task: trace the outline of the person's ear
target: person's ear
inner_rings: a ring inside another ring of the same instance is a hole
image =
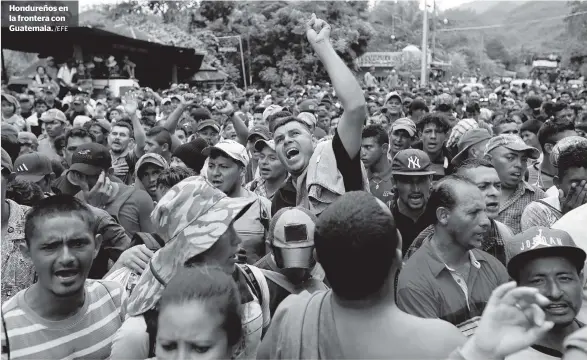
[[[164,152],[165,152],[169,151],[170,147],[169,144],[165,143],[166,144],[163,144],[162,148]]]
[[[561,182],[561,181],[558,175],[555,175],[553,178],[553,183],[556,187],[560,188]]]
[[[486,160],[490,162],[492,161],[492,157],[491,154],[485,153],[483,157]]]
[[[548,155],[549,154],[551,153],[554,146],[554,144],[549,143],[545,143],[547,144],[544,144],[544,153],[545,151]]]
[[[382,152],[384,153],[388,153],[389,149],[389,145],[390,144],[387,143],[383,144],[381,148],[382,148]]]
[[[438,207],[436,211],[436,213],[437,221],[441,224],[446,226],[448,222],[450,215],[450,213],[448,209],[444,207]]]
[[[95,234],[94,243],[95,248],[94,249],[93,259],[95,260],[101,248],[102,241],[103,239],[101,234]]]
[[[70,171],[69,170],[66,174],[66,177],[68,181],[72,184],[76,186],[81,187],[82,182],[80,176],[76,175],[74,172]]]

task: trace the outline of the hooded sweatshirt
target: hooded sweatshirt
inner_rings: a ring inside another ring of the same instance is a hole
[[[143,166],[147,164],[154,164],[161,167],[164,170],[169,168],[169,165],[165,159],[161,155],[153,153],[147,153],[142,156],[138,161],[135,168],[135,188],[143,190],[149,193],[143,184],[138,174]]]

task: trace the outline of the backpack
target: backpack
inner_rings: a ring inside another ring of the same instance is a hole
[[[258,268],[244,264],[237,264],[237,268],[241,271],[248,286],[258,300],[261,306],[263,314],[263,335],[264,335],[270,323],[269,296],[269,289],[264,274]],[[157,324],[159,311],[157,307],[154,307],[143,314],[146,325],[146,329],[149,339],[149,358],[155,357],[155,350],[157,331]]]

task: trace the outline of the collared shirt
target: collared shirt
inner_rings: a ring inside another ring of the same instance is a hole
[[[518,234],[522,231],[521,224],[521,219],[524,209],[532,202],[546,197],[546,193],[537,187],[531,185],[524,181],[522,181],[514,193],[505,201],[500,203],[500,207],[498,215],[496,219],[511,228],[514,234]]]
[[[441,260],[434,249],[431,241],[427,241],[422,246],[406,263],[400,273],[397,292],[397,299],[399,308],[413,315],[425,318],[439,318],[458,326],[464,322],[481,315],[492,292],[496,287],[508,281],[509,277],[506,268],[494,257],[478,249],[470,250],[470,270],[467,280],[460,277]]]
[[[135,167],[138,160],[139,159],[134,150],[134,148],[130,148],[119,154],[115,154],[110,150],[112,161],[112,166],[123,164],[127,164],[129,168],[128,172],[124,175],[119,176],[123,183],[127,185],[133,185],[134,179]]]
[[[499,260],[504,266],[506,265],[505,248],[505,242],[510,239],[504,239],[504,234],[501,233],[499,228],[494,220],[491,220],[491,226],[489,231],[483,239],[482,241],[481,250],[482,250],[490,254]],[[434,234],[434,225],[430,225],[420,233],[412,243],[408,250],[404,252],[404,263],[426,242],[430,240]],[[508,233],[505,237],[511,237],[512,233]],[[402,241],[403,239],[403,233],[402,235]],[[501,225],[505,227],[502,223]]]
[[[266,198],[270,200],[272,200],[279,188],[271,194],[270,195],[267,191],[266,184],[266,180],[260,177],[257,177],[256,179],[248,183],[244,186],[247,190],[251,191],[258,195]]]
[[[34,283],[36,278],[34,267],[28,258],[21,252],[20,248],[25,242],[24,228],[26,216],[31,207],[18,204],[12,200],[6,199],[9,209],[9,214],[8,225],[5,233],[2,233],[1,250],[1,276],[1,299],[3,303],[20,291],[27,288]]]

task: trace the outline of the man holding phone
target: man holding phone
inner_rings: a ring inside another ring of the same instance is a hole
[[[153,201],[145,191],[120,183],[111,182],[108,177],[112,172],[111,157],[107,148],[97,143],[79,145],[72,157],[71,165],[66,176],[71,183],[82,188],[76,197],[91,205],[105,210],[120,223],[131,239],[136,232],[154,232],[150,218],[150,214],[154,207]]]

